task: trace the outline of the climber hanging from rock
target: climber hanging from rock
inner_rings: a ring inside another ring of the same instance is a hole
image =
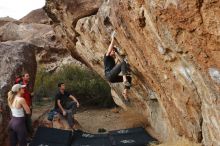
[[[124,86],[124,88],[123,93],[122,93],[125,100],[125,102],[127,102],[129,101],[127,91],[128,93],[128,89],[130,89],[131,85],[131,78],[128,74],[129,67],[124,58],[123,60],[119,53],[117,49],[114,45],[115,37],[116,32],[114,31],[111,36],[111,42],[109,46],[107,51],[104,56],[105,76],[108,81],[112,83],[114,83],[123,82]],[[115,60],[116,58],[116,53],[118,58],[119,56],[120,63],[117,64]],[[118,75],[121,73],[122,73],[122,75]]]

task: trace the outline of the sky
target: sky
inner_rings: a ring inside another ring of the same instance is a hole
[[[45,0],[0,0],[0,17],[4,17],[8,16],[13,18],[15,19],[19,19],[23,17],[33,10],[40,8],[42,8],[45,4]]]

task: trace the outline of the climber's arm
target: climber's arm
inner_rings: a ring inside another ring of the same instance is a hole
[[[109,46],[107,51],[106,56],[109,56],[112,50],[113,50],[114,44],[115,32],[113,32],[111,38],[111,42]]]

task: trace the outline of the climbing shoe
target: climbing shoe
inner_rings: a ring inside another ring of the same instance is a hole
[[[131,85],[128,81],[124,81],[126,82],[123,82],[124,86],[129,87],[131,87]]]

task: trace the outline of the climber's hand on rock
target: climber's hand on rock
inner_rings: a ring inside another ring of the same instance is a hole
[[[116,35],[116,31],[113,31],[111,35],[111,38],[114,39]]]

